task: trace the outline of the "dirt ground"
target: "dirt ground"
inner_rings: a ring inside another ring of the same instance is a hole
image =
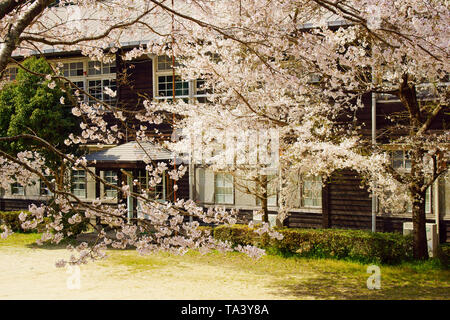
[[[290,299],[286,292],[282,292],[272,286],[271,276],[264,275],[257,275],[246,272],[233,271],[217,266],[210,266],[202,264],[184,263],[173,265],[166,265],[146,270],[135,270],[126,266],[106,261],[99,263],[91,263],[80,267],[80,289],[68,289],[67,282],[72,276],[66,268],[59,269],[55,267],[54,262],[63,257],[67,257],[68,253],[65,249],[39,249],[16,247],[8,247],[0,249],[0,299],[156,299]]]

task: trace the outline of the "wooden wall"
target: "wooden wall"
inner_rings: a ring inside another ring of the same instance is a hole
[[[0,198],[0,211],[13,211],[24,210],[28,210],[29,205],[34,204],[38,206],[41,206],[39,205],[46,202],[44,201],[39,200],[19,199],[10,199]]]

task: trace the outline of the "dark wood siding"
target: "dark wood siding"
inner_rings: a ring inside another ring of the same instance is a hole
[[[318,228],[322,228],[322,215],[317,213],[299,212],[292,212],[284,222],[284,225],[288,227],[299,228],[312,228],[316,229]]]
[[[371,215],[371,199],[369,193],[366,188],[363,187],[361,180],[357,173],[349,170],[334,173],[331,177],[328,184],[328,203],[329,207],[328,209],[331,215],[331,223],[333,227],[338,221],[333,217],[337,214],[344,215],[360,214],[361,215]]]
[[[129,110],[138,110],[142,109],[142,103],[144,99],[153,99],[153,74],[152,61],[151,59],[147,59],[128,61],[124,61],[118,55],[117,62],[117,74],[118,94],[118,98],[120,106]]]
[[[43,203],[47,203],[45,201],[41,200],[18,199],[14,199],[0,198],[0,211],[11,211],[24,210],[28,210],[29,205],[34,204],[38,206]]]

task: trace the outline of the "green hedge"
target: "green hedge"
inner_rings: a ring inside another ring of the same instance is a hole
[[[30,214],[29,212],[25,210],[20,210],[22,211],[0,211],[0,224],[4,224],[10,227],[13,232],[21,232],[25,233],[30,232],[39,232],[43,231],[43,227],[39,225],[36,229],[30,230],[26,230],[22,229],[21,224],[22,223],[19,218],[19,216],[21,212],[25,212],[26,214]]]
[[[20,232],[24,233],[37,232],[45,232],[45,224],[51,222],[49,217],[44,217],[44,222],[37,226],[37,228],[29,230],[24,230],[21,226],[21,222],[19,218],[20,213],[25,212],[28,216],[31,212],[24,210],[19,211],[0,211],[0,225],[4,224],[9,226],[13,232]],[[89,220],[85,219],[80,223],[73,225],[66,220],[74,214],[72,211],[63,215],[63,224],[65,232],[64,231],[65,236],[68,230],[73,234],[69,237],[73,237],[81,233],[87,229]]]
[[[235,245],[239,244],[244,245],[255,245],[264,248],[269,252],[278,253],[285,255],[296,255],[308,257],[319,257],[344,259],[360,261],[366,263],[378,263],[393,264],[412,259],[412,238],[395,233],[373,233],[368,231],[356,230],[328,229],[309,229],[277,228],[276,230],[284,235],[282,240],[271,239],[266,235],[260,236],[247,226],[243,225],[235,225],[231,227],[227,226],[220,226],[214,229],[214,237],[220,240],[227,240],[231,242]]]

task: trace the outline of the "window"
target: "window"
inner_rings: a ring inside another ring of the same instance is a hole
[[[149,175],[147,170],[139,170],[137,179],[138,181],[138,192],[146,192],[149,197],[160,200],[164,201],[166,197],[165,186],[165,174],[163,174],[161,178],[162,178],[160,182],[155,185],[152,175]]]
[[[163,97],[173,97],[173,75],[167,75],[165,76],[158,76],[158,96]],[[189,96],[189,82],[181,80],[181,76],[175,76],[175,96]]]
[[[274,195],[270,195],[267,199],[267,205],[270,206],[277,206],[278,204],[277,200],[277,196],[275,193]],[[256,197],[256,204],[257,206],[261,206],[261,199],[258,197]]]
[[[114,62],[108,63],[104,63],[97,61],[89,61],[88,64],[88,76],[97,75],[107,74],[111,74],[116,73],[116,63]]]
[[[81,60],[83,61],[72,61],[66,62],[62,61],[62,65],[61,70],[62,74],[75,84],[79,88],[86,91],[95,98],[109,104],[114,104],[116,101],[116,97],[111,97],[105,93],[105,88],[107,87],[114,91],[117,91],[116,78],[116,62],[106,63],[94,61]],[[85,96],[84,101],[91,103],[95,103],[97,102],[94,98],[87,99]]]
[[[45,181],[40,180],[40,195],[45,196],[51,196],[53,193],[49,190],[47,186],[44,182]],[[53,178],[54,177],[49,176],[45,176],[46,179],[51,182]]]
[[[86,174],[85,170],[73,170],[72,175],[72,184],[73,194],[81,198],[85,198],[86,196]]]
[[[159,56],[156,60],[156,74],[155,95],[155,99],[165,99],[170,100],[174,95],[173,89],[175,89],[175,95],[178,98],[182,98],[185,102],[196,100],[201,103],[206,103],[206,96],[211,90],[204,88],[205,80],[200,79],[196,80],[188,80],[182,79],[180,75],[176,75],[173,80],[172,58],[167,56]],[[179,63],[175,62],[175,67],[179,66]],[[174,79],[175,81],[175,88],[174,88]]]
[[[73,77],[82,76],[84,75],[83,71],[83,62],[72,62],[70,63],[64,63],[62,68],[61,69],[62,74],[66,77]]]
[[[411,160],[409,159],[409,155],[407,151],[401,150],[398,150],[391,152],[391,156],[392,166],[395,169],[410,169],[411,167]]]
[[[104,178],[106,182],[113,185],[117,185],[118,178],[117,176],[117,172],[115,171],[110,170],[104,172]],[[105,192],[106,198],[117,198],[117,189],[114,188],[110,186],[105,185],[104,188],[105,188]]]
[[[158,58],[157,67],[157,71],[171,71],[172,69],[172,57],[166,56],[166,55],[164,56],[159,56]],[[179,64],[176,60],[175,62],[175,67],[178,67],[179,65]]]
[[[278,191],[276,185],[275,185],[277,181],[276,176],[272,175],[273,176],[268,176],[267,180],[268,182],[268,189],[267,194],[268,192],[267,205],[270,206],[277,206],[278,204],[278,198],[277,200],[278,195]],[[258,197],[256,197],[256,205],[259,206],[261,205],[261,199]]]
[[[11,194],[14,195],[25,195],[24,191],[24,187],[20,184],[16,182],[12,184],[11,185]]]
[[[14,67],[8,67],[10,68],[6,68],[4,74],[4,79],[8,81],[11,81],[15,80],[18,72],[18,68]]]
[[[428,187],[426,191],[425,198],[425,213],[431,213],[431,200],[432,188],[430,187]],[[412,213],[412,202],[408,202],[406,206],[406,210],[408,213]]]
[[[216,173],[215,176],[215,202],[219,204],[233,204],[234,202],[233,178],[233,176],[229,174],[223,173]]]
[[[116,81],[115,79],[111,79],[103,80],[100,79],[96,80],[89,80],[88,83],[88,93],[95,98],[102,101],[107,103],[114,104],[116,100],[116,98],[110,96],[105,93],[105,88],[108,88],[114,91],[116,91]],[[96,100],[90,97],[89,102],[94,103],[96,102]]]
[[[322,181],[320,176],[306,176],[302,178],[301,197],[301,203],[302,207],[322,207]]]

